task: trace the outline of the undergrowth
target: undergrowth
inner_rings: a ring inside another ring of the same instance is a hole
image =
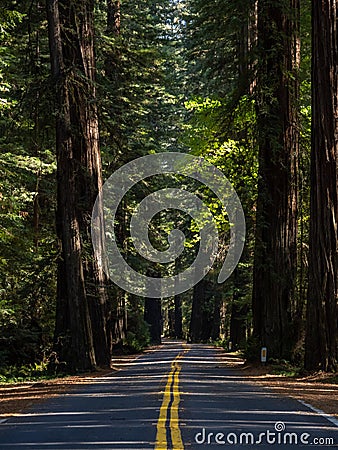
[[[8,366],[0,368],[0,383],[13,383],[44,380],[59,378],[66,376],[60,373],[56,374],[51,372],[48,368],[47,363],[43,362],[42,363],[38,363],[19,366]]]

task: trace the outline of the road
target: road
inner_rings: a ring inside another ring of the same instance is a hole
[[[307,447],[324,449],[338,446],[338,428],[325,418],[292,399],[279,397],[268,390],[249,383],[239,372],[225,364],[220,350],[205,345],[188,345],[182,342],[169,342],[157,349],[121,366],[112,376],[92,379],[91,383],[59,397],[50,399],[0,425],[0,450],[83,449],[132,449],[179,450],[183,449],[236,448],[270,449],[276,447],[288,450]]]

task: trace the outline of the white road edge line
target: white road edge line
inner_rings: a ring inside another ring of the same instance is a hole
[[[312,405],[302,401],[303,400],[298,400],[299,403],[315,412],[323,417],[332,423],[337,427],[338,427],[338,419],[334,418],[336,417],[331,416],[323,411],[317,408],[312,406]]]

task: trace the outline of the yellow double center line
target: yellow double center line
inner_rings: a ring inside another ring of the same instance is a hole
[[[167,429],[169,423],[169,427],[171,438],[172,450],[184,450],[184,447],[179,426],[179,405],[180,401],[179,384],[179,376],[181,369],[179,361],[189,349],[187,348],[177,356],[172,363],[165,390],[157,425],[157,432],[155,450],[168,450],[169,448],[167,440]]]

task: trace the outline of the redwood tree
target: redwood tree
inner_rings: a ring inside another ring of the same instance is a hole
[[[292,301],[295,291],[297,256],[297,167],[299,143],[299,124],[297,110],[298,90],[299,42],[299,0],[259,0],[258,5],[257,104],[257,117],[259,156],[259,172],[253,298],[253,311],[254,333],[260,344],[268,347],[270,357],[288,357],[291,351],[294,331],[292,327]]]
[[[312,124],[311,185],[309,277],[305,366],[308,370],[338,370],[338,329],[337,325],[338,315],[338,199],[338,76],[337,72],[338,60],[338,35],[337,30],[338,12],[338,0],[312,0],[313,39],[312,66]]]
[[[60,248],[58,268],[57,310],[55,339],[58,357],[65,362],[70,370],[90,370],[97,364],[108,364],[110,359],[107,344],[105,325],[106,296],[102,266],[93,253],[90,237],[90,227],[91,215],[96,196],[102,184],[97,111],[96,104],[93,18],[94,0],[47,0],[47,10],[52,71],[56,95],[56,143],[57,165],[57,231]]]
[[[161,300],[153,298],[145,298],[145,303],[144,318],[145,322],[149,325],[150,339],[152,344],[161,344],[162,321],[161,318]]]

